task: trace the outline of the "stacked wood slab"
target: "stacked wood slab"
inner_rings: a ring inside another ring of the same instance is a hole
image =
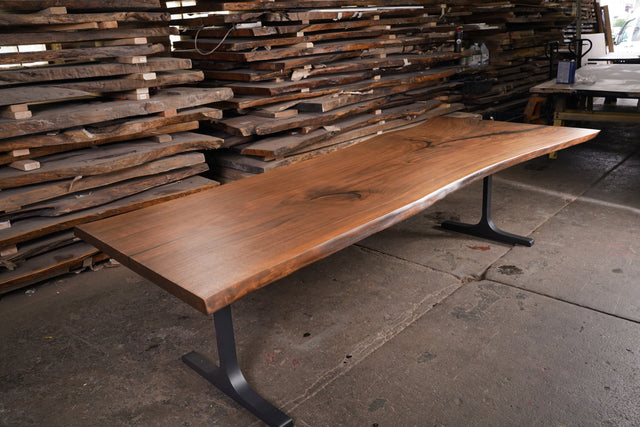
[[[175,43],[174,56],[193,59],[195,68],[204,70],[207,84],[233,88],[234,98],[223,103],[225,114],[210,132],[223,138],[229,150],[216,156],[216,170],[224,181],[265,171],[354,144],[364,138],[417,121],[464,108],[448,95],[455,85],[450,80],[457,70],[461,54],[452,52],[455,26],[442,20],[443,7],[439,4],[410,0],[323,0],[226,2],[197,0],[194,5],[169,9],[180,27],[183,40]]]
[[[580,4],[581,14],[581,34],[590,34],[598,32],[597,25],[597,14],[599,10],[600,3],[593,0],[581,0]],[[572,21],[564,29],[564,41],[566,45],[573,43],[576,38],[577,32],[577,18],[576,14],[577,6],[577,1],[572,1],[559,2],[563,8],[573,15]]]
[[[487,4],[473,3],[452,8],[452,15],[457,15],[463,23],[464,35],[467,44],[474,42],[486,44],[490,52],[490,67],[471,69],[466,77],[471,81],[471,89],[467,90],[464,101],[469,110],[482,112],[515,111],[521,113],[527,101],[529,89],[539,83],[549,79],[549,60],[546,56],[545,48],[548,42],[563,42],[563,28],[573,19],[558,4],[531,0],[514,2],[510,1],[496,2]],[[474,77],[478,83],[474,91]],[[480,83],[486,83],[484,89]]]
[[[41,0],[21,0],[0,2],[0,210],[0,294],[78,268],[90,266],[102,257],[98,251],[74,238],[71,230],[75,225],[199,191],[217,184],[198,175],[208,169],[200,150],[220,147],[222,140],[211,136],[195,133],[200,121],[221,117],[221,111],[205,106],[232,97],[231,89],[207,89],[183,87],[203,80],[202,72],[192,70],[190,60],[166,56],[170,35],[176,31],[169,27],[169,14],[162,10],[159,0]]]

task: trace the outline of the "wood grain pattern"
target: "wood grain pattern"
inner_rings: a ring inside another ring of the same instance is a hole
[[[102,205],[163,185],[193,176],[207,171],[208,167],[204,162],[193,166],[177,169],[159,174],[140,177],[91,190],[70,195],[53,200],[33,205],[11,213],[0,215],[1,220],[17,221],[35,217],[57,217]]]
[[[39,169],[27,172],[19,171],[7,168],[0,168],[0,189],[5,189],[81,176],[98,175],[136,166],[171,155],[202,149],[215,149],[220,147],[222,142],[219,138],[190,132],[172,134],[172,140],[165,143],[158,143],[149,139],[113,144],[96,149],[75,150],[46,157],[40,159],[42,165]]]
[[[205,313],[212,313],[253,291],[419,212],[462,186],[517,163],[591,139],[599,131],[562,127],[552,127],[448,118],[437,118],[418,126],[378,137],[343,150],[163,204],[77,227],[77,235],[115,258],[122,263]]]
[[[214,60],[245,62],[263,61],[276,60],[284,58],[298,57],[345,52],[350,51],[361,51],[365,49],[371,49],[384,47],[401,46],[409,46],[415,44],[420,44],[424,40],[418,37],[404,37],[395,39],[370,39],[341,41],[333,43],[322,43],[309,48],[303,47],[286,47],[267,50],[263,50],[244,52],[214,52],[207,55],[203,55],[191,50],[176,51],[177,56],[193,59],[202,59],[203,57]]]
[[[12,224],[11,228],[0,230],[0,241],[4,247],[16,244],[20,244],[24,242],[60,231],[71,229],[77,225],[142,208],[184,196],[216,186],[218,182],[199,176],[195,176],[177,182],[154,188],[138,194],[134,195],[99,206],[59,217],[45,218],[47,217],[25,219]]]
[[[159,28],[128,28],[122,29],[120,28],[100,30],[72,31],[67,32],[61,31],[33,32],[9,33],[3,33],[1,44],[7,46],[12,46],[24,44],[51,43],[58,43],[101,40],[110,40],[131,37],[162,37],[171,35],[177,35],[177,29],[169,27],[161,27]]]
[[[2,7],[7,10],[37,11],[45,9],[49,7],[62,6],[66,7],[71,10],[76,9],[84,10],[87,9],[122,9],[149,8],[160,8],[161,4],[159,0],[3,0]]]
[[[82,191],[86,191],[115,183],[148,175],[163,173],[179,168],[192,166],[204,162],[204,154],[197,152],[178,154],[174,156],[164,157],[160,159],[131,167],[102,174],[90,176],[75,177],[71,179],[61,180],[34,185],[24,186],[12,189],[4,189],[0,194],[0,211],[7,212],[17,210],[25,206],[62,196]]]
[[[44,61],[54,61],[67,60],[71,61],[101,59],[115,57],[127,57],[151,55],[165,51],[165,47],[160,43],[154,44],[135,46],[98,47],[40,51],[36,52],[12,53],[0,54],[0,64],[11,64]]]
[[[0,138],[8,138],[75,127],[128,117],[158,113],[169,110],[193,107],[232,98],[232,91],[227,88],[212,88],[208,89],[186,88],[162,89],[149,100],[136,101],[132,100],[107,102],[83,103],[60,106],[53,109],[35,112],[32,118],[18,121],[0,118]]]
[[[62,65],[0,70],[0,85],[10,85],[28,83],[38,83],[47,81],[60,80],[81,79],[122,75],[138,73],[166,71],[191,68],[191,61],[187,59],[158,57],[148,58],[148,62],[144,64],[96,63],[84,63],[72,65]]]
[[[99,253],[96,249],[83,242],[78,242],[71,245],[66,246],[32,258],[25,263],[23,268],[17,269],[10,271],[4,271],[0,278],[0,294],[1,294],[51,278],[82,268],[85,261],[90,258],[92,263],[105,259],[104,255]]]
[[[42,25],[73,24],[92,22],[108,22],[112,21],[125,22],[168,22],[171,16],[167,13],[131,12],[108,12],[103,13],[73,14],[0,14],[0,26]]]
[[[39,134],[0,140],[0,151],[7,151],[25,149],[38,149],[50,147],[61,147],[68,150],[113,142],[143,138],[165,133],[165,130],[174,129],[174,125],[179,125],[190,122],[201,120],[219,119],[223,116],[220,110],[204,107],[183,110],[177,115],[169,117],[163,117],[158,115],[150,116],[144,116],[121,120],[114,122],[109,121],[90,125],[82,128],[72,128],[56,134]]]

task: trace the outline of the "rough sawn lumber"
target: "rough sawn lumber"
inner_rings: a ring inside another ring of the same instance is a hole
[[[127,117],[157,113],[169,110],[185,108],[221,101],[232,97],[231,89],[223,88],[197,89],[193,88],[162,89],[148,100],[142,100],[84,103],[62,106],[49,110],[34,112],[33,117],[29,119],[17,121],[9,119],[0,119],[0,138],[6,138],[69,128]]]
[[[0,169],[0,189],[10,188],[67,178],[73,178],[78,176],[97,175],[131,167],[147,162],[178,153],[202,149],[214,149],[220,147],[222,142],[219,138],[188,132],[173,134],[173,140],[167,143],[158,143],[154,141],[144,140],[114,144],[96,149],[77,150],[66,153],[61,153],[40,159],[42,167],[33,171],[23,172],[4,167]]]

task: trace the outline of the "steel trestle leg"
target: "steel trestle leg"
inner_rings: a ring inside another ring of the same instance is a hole
[[[450,221],[446,221],[441,224],[443,228],[454,231],[504,243],[515,245],[517,244],[530,247],[534,244],[534,239],[505,232],[496,227],[491,217],[491,203],[492,181],[491,175],[484,178],[483,185],[483,197],[482,216],[480,220],[477,224],[468,224]]]
[[[294,425],[292,419],[265,400],[253,390],[247,382],[238,364],[231,312],[230,306],[226,306],[213,314],[215,326],[220,367],[194,351],[182,356],[182,361],[226,394],[269,425],[282,427]]]

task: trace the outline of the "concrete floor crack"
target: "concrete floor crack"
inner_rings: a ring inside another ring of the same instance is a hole
[[[450,285],[437,292],[426,295],[400,316],[396,317],[391,324],[368,339],[355,343],[349,359],[341,364],[330,369],[323,374],[300,395],[282,406],[285,411],[290,412],[319,393],[336,380],[346,374],[373,353],[384,345],[459,289],[465,283],[459,282]]]

